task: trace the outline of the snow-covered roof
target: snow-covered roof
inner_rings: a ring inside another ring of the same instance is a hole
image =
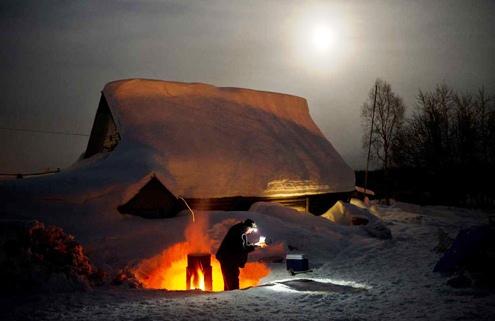
[[[112,175],[134,176],[131,180],[140,181],[144,174],[154,173],[173,194],[191,198],[212,198],[236,196],[283,196],[353,191],[354,187],[354,173],[324,136],[311,118],[306,100],[292,95],[236,88],[225,88],[199,83],[185,83],[139,79],[113,81],[104,86],[103,93],[121,137],[120,143],[112,152]],[[132,158],[132,166],[114,165],[120,158],[124,162]]]

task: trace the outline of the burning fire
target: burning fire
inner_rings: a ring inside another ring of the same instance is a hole
[[[186,241],[174,244],[166,249],[161,254],[141,262],[134,272],[139,281],[147,288],[174,290],[186,290],[188,287],[186,281],[187,278],[186,271],[188,264],[187,254],[198,253],[212,253],[211,248],[212,242],[208,237],[206,232],[207,222],[205,216],[201,215],[196,217],[196,223],[190,223],[185,232]],[[240,288],[244,288],[257,285],[261,279],[269,273],[269,269],[265,263],[249,262],[240,270]],[[223,278],[219,261],[211,254],[212,280],[212,291],[223,291],[224,287]],[[205,290],[205,276],[201,266],[198,266],[190,281],[189,288]]]
[[[205,278],[204,273],[202,270],[198,269],[197,272],[197,274],[190,280],[189,289],[199,289],[204,291],[205,289]]]

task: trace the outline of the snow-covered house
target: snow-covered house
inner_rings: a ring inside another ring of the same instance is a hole
[[[247,210],[252,203],[259,201],[274,201],[316,214],[322,214],[338,200],[347,198],[354,189],[354,173],[324,136],[311,118],[306,100],[292,95],[236,88],[222,88],[200,83],[185,83],[139,79],[112,81],[104,87],[86,150],[75,164],[54,175],[4,182],[1,186],[5,211],[22,211],[19,204],[36,204],[37,211],[44,211],[40,205],[63,204],[72,212],[72,203],[87,206],[88,211],[111,213],[117,212],[149,217],[172,217],[188,204],[194,209],[225,210]]]
[[[274,200],[308,209],[313,212],[323,212],[337,200],[354,190],[354,173],[324,136],[310,117],[306,100],[292,95],[236,88],[222,88],[200,83],[185,83],[139,79],[113,81],[104,87],[84,159],[104,153],[113,158],[112,165],[104,175],[115,177],[128,177],[128,183],[133,186],[124,204],[119,207],[121,212],[147,216],[168,216],[182,206],[181,202],[175,202],[180,195],[194,208],[209,209],[247,209],[255,200]]]

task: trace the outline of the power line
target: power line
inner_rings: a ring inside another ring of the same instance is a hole
[[[48,134],[58,135],[77,136],[83,136],[87,137],[90,136],[89,134],[59,131],[40,130],[34,129],[20,128],[0,127],[0,130],[16,131],[21,132],[41,133]]]
[[[55,169],[57,170],[48,170],[44,172],[23,173],[0,173],[0,176],[15,176],[18,178],[22,178],[25,176],[31,176],[44,175],[48,174],[59,173],[60,172],[60,168]]]

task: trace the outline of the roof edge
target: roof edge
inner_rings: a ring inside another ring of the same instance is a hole
[[[292,94],[288,93],[278,92],[273,91],[261,90],[251,88],[237,87],[225,86],[227,87],[217,86],[212,84],[200,82],[183,82],[167,80],[156,79],[148,78],[127,78],[125,79],[121,79],[108,82],[104,86],[103,91],[105,91],[107,87],[121,83],[124,83],[132,81],[150,81],[177,85],[188,86],[192,86],[207,87],[223,91],[238,91],[253,92],[265,94],[275,95],[285,97],[289,97],[301,100],[307,103],[306,98]]]

